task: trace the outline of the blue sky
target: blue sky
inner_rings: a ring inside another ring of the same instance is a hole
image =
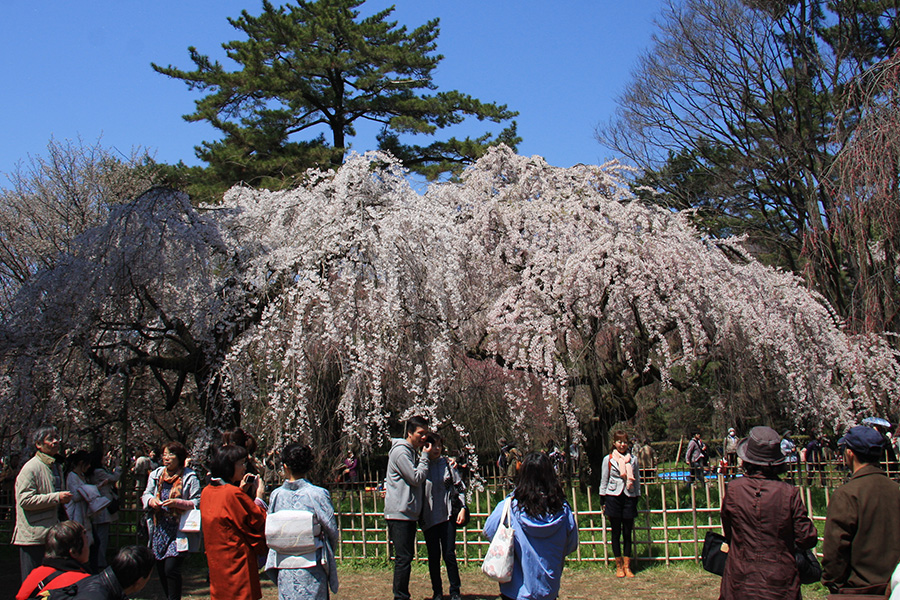
[[[59,141],[77,138],[126,151],[138,145],[148,149],[160,162],[199,164],[192,147],[217,136],[215,130],[203,123],[187,123],[181,116],[192,111],[196,97],[183,82],[155,73],[150,62],[192,69],[186,47],[192,46],[216,59],[225,57],[220,44],[238,36],[225,19],[245,9],[252,14],[260,13],[260,0],[91,0],[87,2],[40,0],[36,3],[5,1],[0,11],[0,82],[0,186],[7,186],[6,174],[29,155],[43,154],[51,136]],[[520,154],[544,156],[551,164],[567,167],[577,163],[599,163],[613,156],[593,138],[594,127],[614,115],[616,98],[623,90],[639,55],[650,47],[654,21],[666,0],[561,0],[553,3],[528,0],[396,0],[393,18],[411,29],[439,16],[438,51],[445,56],[434,76],[441,90],[454,89],[519,111]],[[350,141],[354,150],[363,151],[374,148],[374,130],[359,129],[360,135]],[[366,16],[393,3],[383,0],[370,0],[360,8]],[[482,133],[486,125],[477,123],[457,135]]]

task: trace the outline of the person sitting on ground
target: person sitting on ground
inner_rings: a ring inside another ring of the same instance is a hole
[[[25,600],[36,596],[39,592],[68,586],[89,576],[88,565],[90,546],[85,528],[77,521],[63,521],[51,527],[47,535],[43,563],[29,574],[16,595],[16,600]]]
[[[105,570],[70,586],[54,591],[49,599],[64,598],[68,600],[126,600],[129,596],[142,590],[150,579],[155,561],[150,549],[145,546],[126,546],[121,548]]]

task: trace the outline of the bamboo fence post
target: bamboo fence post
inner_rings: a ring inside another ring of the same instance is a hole
[[[652,510],[650,509],[649,494],[646,494],[648,501],[645,513],[645,520],[647,535],[647,541],[646,548],[648,564],[652,558],[652,547],[653,541],[651,515]]]
[[[597,559],[596,542],[595,529],[594,512],[592,502],[592,497],[591,486],[587,486],[588,500],[588,508],[590,515],[589,523],[590,523],[591,546],[593,559]],[[574,485],[573,490],[574,492]]]
[[[573,487],[572,492],[572,509],[574,518],[576,523],[576,528],[578,521],[578,514],[577,495],[574,493],[575,491]],[[581,552],[582,546],[580,543],[577,545],[576,556],[578,561],[580,562],[582,557]]]
[[[366,541],[366,520],[365,499],[363,490],[359,489],[359,500],[361,515],[361,521],[362,549],[362,557],[367,558]]]
[[[491,495],[489,489],[485,487],[485,497],[486,511],[485,511],[489,516],[492,512],[491,501]],[[479,546],[478,555],[480,560],[483,558],[482,551],[483,546]]]
[[[462,545],[464,554],[463,561],[465,564],[469,564],[468,545],[469,547],[468,538],[468,524],[467,524],[461,528],[463,535],[463,541]],[[464,506],[468,507],[469,496],[468,495]],[[472,511],[470,509],[469,513],[471,522]],[[457,532],[461,531],[458,528]],[[450,519],[454,518],[452,515]]]
[[[602,506],[601,505],[600,516],[601,540],[603,552],[603,561],[604,565],[608,565],[609,561],[609,553],[607,533],[607,529],[606,516]]]
[[[674,484],[675,501],[676,519],[678,535],[678,539],[680,540],[682,531],[681,529],[682,521],[681,523],[680,500],[679,488],[676,482],[675,486]],[[683,558],[683,544],[679,543],[677,545],[678,548],[679,558]]]
[[[691,489],[691,495],[692,517],[693,526],[694,548],[694,559],[696,563],[700,555],[699,551],[698,538],[697,519],[696,496],[695,487],[692,484]]]
[[[710,492],[710,486],[704,482],[704,487],[705,491],[706,501],[707,524],[712,527],[712,514],[710,509],[712,508]]]
[[[386,560],[390,560],[391,556],[390,547],[391,549],[391,543],[386,520],[385,521],[384,529],[385,537],[385,556]],[[378,513],[378,491],[376,489],[372,491],[373,505],[373,513]],[[375,555],[377,556],[380,554],[377,545]]]
[[[668,566],[670,563],[669,541],[668,526],[665,485],[663,482],[660,486],[662,505],[663,527],[663,535],[664,547],[665,561]]]

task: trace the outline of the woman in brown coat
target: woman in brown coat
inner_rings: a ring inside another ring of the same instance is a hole
[[[797,488],[778,479],[778,474],[784,471],[786,462],[780,448],[780,437],[769,427],[754,427],[748,437],[739,443],[737,453],[742,459],[746,476],[732,481],[728,484],[721,514],[724,532],[730,542],[728,556],[720,588],[720,600],[740,599],[745,600],[797,600],[801,598],[799,577],[794,556],[794,548],[805,549],[815,547],[817,540],[817,531],[802,502]]]

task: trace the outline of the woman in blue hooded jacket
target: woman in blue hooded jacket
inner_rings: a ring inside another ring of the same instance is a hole
[[[531,453],[525,457],[520,469],[515,489],[504,501],[497,505],[485,524],[484,535],[492,540],[496,532],[503,512],[505,502],[511,502],[510,522],[514,532],[515,561],[511,582],[499,584],[502,598],[509,600],[554,600],[558,597],[565,556],[575,551],[578,544],[578,532],[576,522],[548,457],[541,453]]]

